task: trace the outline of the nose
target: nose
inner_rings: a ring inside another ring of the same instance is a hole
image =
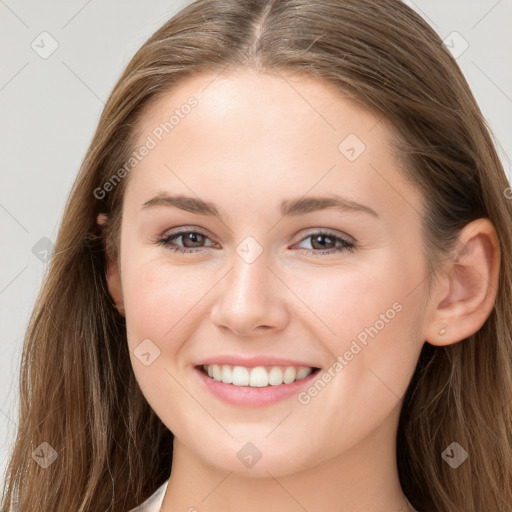
[[[289,314],[286,302],[286,287],[276,276],[274,271],[270,269],[268,260],[263,252],[255,261],[249,263],[234,252],[232,268],[219,283],[216,301],[211,311],[211,321],[222,330],[229,330],[236,335],[245,336],[257,336],[267,333],[275,333],[285,328],[289,320]]]

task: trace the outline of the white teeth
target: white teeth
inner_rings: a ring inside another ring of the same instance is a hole
[[[292,367],[294,366],[282,367],[277,366],[271,367],[260,366],[251,368],[240,366],[222,365],[214,364],[212,365],[203,365],[203,368],[209,377],[217,381],[221,381],[226,384],[232,384],[236,386],[265,387],[273,385],[289,384],[297,380],[305,379],[314,369],[310,367]]]
[[[296,379],[294,380],[300,380],[306,377],[311,373],[310,368],[299,368],[297,371]]]
[[[249,386],[249,373],[247,368],[239,366],[234,366],[232,372],[232,384],[238,386]]]
[[[214,365],[213,368],[213,378],[218,381],[222,380],[222,371],[219,365]]]
[[[231,366],[227,365],[223,365],[221,370],[222,376],[222,382],[228,384],[232,383],[233,379],[232,378],[232,370]]]
[[[296,371],[294,367],[287,367],[285,371],[283,377],[283,383],[288,384],[294,381],[296,376]]]
[[[252,387],[264,387],[268,386],[269,382],[269,376],[267,372],[264,367],[253,367],[250,372],[250,376],[249,385]]]
[[[277,367],[273,367],[269,373],[268,381],[270,385],[279,385],[283,383],[283,375],[281,369]]]

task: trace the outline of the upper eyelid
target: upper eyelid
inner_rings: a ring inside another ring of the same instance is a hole
[[[162,234],[160,238],[163,239],[175,237],[186,234],[191,232],[201,234],[210,239],[211,241],[215,241],[215,238],[210,235],[207,231],[200,228],[191,228],[186,227],[182,228],[179,228],[175,231],[171,231],[167,230]]]

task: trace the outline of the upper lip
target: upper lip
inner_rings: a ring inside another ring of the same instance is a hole
[[[305,367],[318,368],[320,367],[309,362],[301,361],[290,359],[280,358],[272,356],[261,356],[243,357],[235,355],[216,355],[218,356],[209,357],[201,360],[196,363],[196,366],[208,365],[213,364],[251,367],[262,366],[286,366]]]

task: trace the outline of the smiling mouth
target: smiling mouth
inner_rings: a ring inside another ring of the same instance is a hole
[[[197,369],[210,378],[214,380],[235,386],[246,387],[253,387],[258,388],[290,384],[303,379],[312,374],[317,373],[321,369],[314,367],[292,366],[261,366],[249,367],[224,364],[207,364],[196,366]]]

